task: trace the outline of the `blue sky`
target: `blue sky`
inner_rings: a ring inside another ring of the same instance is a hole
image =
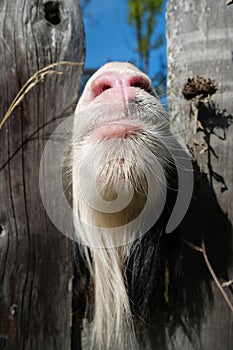
[[[136,51],[135,30],[127,24],[127,0],[92,0],[84,12],[84,23],[86,35],[86,68],[97,68],[107,62],[115,60],[124,61],[129,61],[134,62],[138,67],[139,61]],[[162,34],[164,38],[164,44],[158,51],[151,53],[149,74],[151,78],[160,67],[161,56],[166,67],[166,52],[165,29],[165,20],[166,0],[165,0],[163,6],[163,11],[159,18],[156,33]]]

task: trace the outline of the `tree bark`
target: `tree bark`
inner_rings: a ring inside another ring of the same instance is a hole
[[[232,102],[233,90],[233,68],[232,59],[233,47],[232,24],[232,10],[222,1],[169,0],[167,8],[168,69],[168,98],[173,128],[181,134],[193,157],[195,173],[195,186],[193,200],[188,214],[183,222],[185,239],[200,246],[201,236],[205,243],[207,255],[221,283],[233,277],[232,252],[233,196],[232,188],[233,180],[233,106]],[[194,290],[194,286],[199,280],[199,292],[205,296],[196,303],[196,321],[199,327],[198,341],[195,345],[180,329],[176,333],[176,349],[231,350],[233,342],[233,318],[230,310],[205,266],[200,267],[198,260],[203,260],[202,253],[188,249],[190,254],[196,262],[187,272],[190,276],[190,282]],[[197,75],[214,82],[218,88],[217,92],[211,96],[207,96],[199,91],[196,96],[189,100],[183,95],[182,91],[189,78],[196,80]],[[224,289],[233,303],[232,286]],[[186,304],[193,305],[194,299],[188,299]],[[209,293],[203,291],[204,284]],[[186,328],[193,327],[191,322]],[[205,312],[203,317],[201,310]],[[197,314],[199,308],[199,317]]]
[[[82,73],[82,65],[63,69],[64,74],[48,77],[29,92],[4,125],[0,133],[0,284],[0,349],[17,350],[51,349],[69,350],[71,342],[73,261],[72,252],[72,242],[57,231],[47,216],[40,197],[38,176],[41,155],[47,139],[56,126],[72,109],[76,100]],[[78,0],[55,1],[37,0],[1,0],[0,5],[0,29],[1,33],[0,46],[0,109],[2,118],[17,92],[33,73],[47,65],[61,61],[70,61],[83,62],[85,51],[83,25]]]

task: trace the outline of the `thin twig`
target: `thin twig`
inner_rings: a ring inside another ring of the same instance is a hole
[[[194,250],[202,253],[206,264],[209,271],[216,284],[220,291],[222,295],[229,307],[232,312],[233,312],[233,305],[227,295],[217,277],[210,263],[207,255],[205,245],[204,240],[202,237],[201,247],[195,245],[190,242],[183,240],[184,243]],[[231,282],[230,280],[229,282]]]
[[[204,239],[202,239],[202,243],[201,244],[203,251],[203,255],[207,266],[215,282],[218,287],[224,298],[233,313],[233,306],[226,293],[220,283],[209,261],[207,256],[205,246]]]
[[[55,75],[53,74],[60,75],[64,73],[62,72],[51,69],[57,66],[63,65],[64,66],[78,66],[83,65],[83,62],[76,62],[62,61],[60,62],[54,63],[47,66],[38,71],[31,76],[16,95],[6,113],[0,123],[0,130],[6,121],[10,116],[15,108],[20,104],[24,97],[34,86],[38,84],[45,79],[46,76],[51,75]]]
[[[182,241],[192,249],[203,253],[203,251],[201,247],[197,246],[190,242],[183,239]]]

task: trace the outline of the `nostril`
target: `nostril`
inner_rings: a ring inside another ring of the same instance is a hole
[[[137,76],[135,77],[134,77],[130,80],[129,85],[132,87],[137,87],[144,90],[148,91],[151,90],[151,86],[150,81],[145,78],[141,76]]]
[[[101,93],[107,90],[112,88],[110,84],[106,83],[102,82],[104,83],[99,84],[99,89],[100,93]]]
[[[92,90],[94,97],[96,97],[105,91],[112,88],[111,84],[107,79],[106,81],[101,79],[102,80],[97,80],[93,82],[92,86]]]

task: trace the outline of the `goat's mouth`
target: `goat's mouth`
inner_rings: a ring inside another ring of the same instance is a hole
[[[91,135],[91,139],[94,141],[101,141],[114,138],[127,138],[133,135],[134,135],[142,129],[142,128],[138,122],[134,120],[127,119],[125,118],[126,119],[121,119],[108,122],[103,124],[92,130]]]

